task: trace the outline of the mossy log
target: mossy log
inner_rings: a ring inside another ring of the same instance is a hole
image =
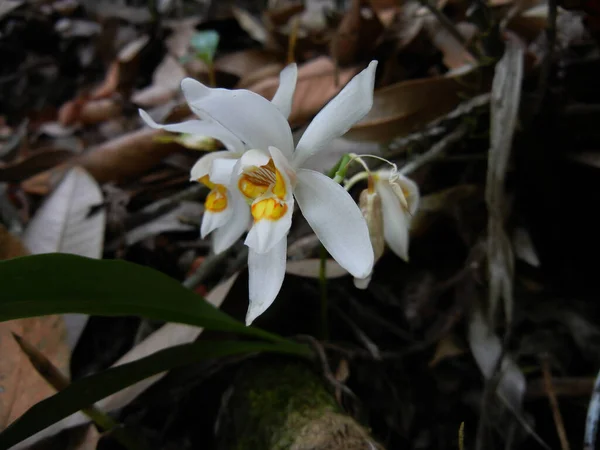
[[[250,363],[241,370],[232,386],[225,395],[217,428],[218,446],[219,450],[384,450],[371,436],[366,429],[341,410],[334,396],[320,375],[309,366],[300,362],[267,359],[254,361]]]

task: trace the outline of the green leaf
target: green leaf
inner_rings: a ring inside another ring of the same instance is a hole
[[[241,342],[229,341],[215,342],[202,341],[194,343],[176,346],[161,351],[140,360],[109,369],[74,382],[65,389],[33,406],[3,431],[0,435],[0,450],[5,450],[62,419],[114,393],[146,378],[159,373],[209,358],[214,358],[254,352],[273,352],[301,356],[310,356],[311,352],[306,346],[294,343]]]
[[[195,33],[191,38],[189,43],[196,52],[197,56],[209,65],[212,63],[219,41],[219,34],[213,30],[206,30]]]
[[[198,295],[168,276],[150,268],[121,260],[98,260],[67,254],[45,254],[21,257],[0,262],[0,321],[60,313],[79,313],[108,316],[141,316],[152,319],[189,324],[213,330],[234,332],[278,342],[288,342],[284,338],[253,327],[247,327],[214,307]]]

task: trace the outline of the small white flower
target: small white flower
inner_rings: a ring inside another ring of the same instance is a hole
[[[291,130],[286,118],[290,111],[297,75],[296,65],[292,64],[282,71],[279,90],[271,103],[250,91],[238,90],[211,89],[192,79],[183,80],[182,87],[188,103],[196,114],[220,124],[234,134],[251,149],[245,152],[238,161],[220,159],[213,162],[210,177],[213,182],[228,185],[230,190],[237,189],[251,206],[250,210],[254,222],[245,241],[249,248],[249,290],[250,304],[246,320],[249,324],[272,304],[281,287],[285,273],[287,242],[295,200],[306,219],[327,250],[339,264],[356,277],[363,278],[371,272],[374,258],[367,225],[352,197],[338,184],[324,174],[304,168],[305,163],[316,154],[325,150],[330,142],[343,134],[371,109],[376,65],[375,61],[351,81],[313,120],[294,149]],[[238,217],[234,214],[230,221],[237,221]]]
[[[420,196],[418,187],[416,183],[403,175],[397,174],[389,170],[380,170],[374,174],[374,186],[381,199],[382,207],[384,237],[387,244],[395,254],[407,262],[409,258],[409,233],[411,220],[418,208]]]
[[[361,194],[361,210],[368,223],[371,241],[375,254],[375,262],[383,253],[383,239],[396,255],[408,262],[409,258],[409,234],[411,221],[418,208],[420,196],[418,186],[409,178],[390,170],[380,170],[370,176],[369,188],[364,190]],[[354,283],[357,288],[366,289],[371,279],[371,273],[366,277],[355,277]]]

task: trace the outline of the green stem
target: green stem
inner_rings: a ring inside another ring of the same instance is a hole
[[[328,321],[328,306],[327,283],[326,267],[327,257],[327,252],[324,246],[321,245],[320,256],[320,263],[319,280],[321,297],[320,295],[321,317],[321,336],[322,340],[326,340],[329,338]]]

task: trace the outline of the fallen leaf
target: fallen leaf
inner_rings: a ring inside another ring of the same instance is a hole
[[[250,37],[263,45],[267,44],[269,38],[269,34],[266,28],[261,21],[245,10],[234,5],[231,9],[234,16],[242,29],[247,32]]]
[[[319,57],[299,67],[298,72],[298,79],[292,105],[292,111],[288,120],[294,126],[303,123],[315,115],[330,99],[334,97],[353,76],[358,72],[358,68],[350,68],[340,71],[339,78],[340,83],[336,85],[335,80],[335,67],[333,61],[327,57]],[[279,75],[261,81],[247,89],[257,93],[270,100],[274,95],[279,84]]]
[[[376,90],[374,94],[373,106],[368,115],[345,134],[345,138],[357,140],[383,143],[388,142],[394,138],[403,136],[423,125],[453,110],[466,97],[485,90],[487,86],[486,80],[478,70],[474,69],[467,72],[448,76],[438,76],[422,79],[404,81]]]
[[[215,61],[215,69],[233,74],[237,76],[241,79],[249,74],[266,66],[279,62],[279,58],[272,53],[259,49],[250,49],[226,54],[226,55],[219,57]]]
[[[4,0],[0,5],[0,19],[7,15],[12,11],[16,9],[25,3],[25,1],[23,0]]]
[[[440,339],[437,344],[436,349],[434,355],[428,364],[428,367],[432,368],[438,365],[441,361],[465,354],[466,350],[459,342],[457,338],[454,334],[448,334]]]
[[[74,153],[70,150],[54,149],[39,149],[31,152],[26,156],[8,164],[0,165],[0,182],[19,182],[38,173],[51,168],[73,157]]]
[[[151,85],[141,90],[134,93],[131,98],[132,102],[138,105],[146,108],[163,104],[175,97],[179,91],[181,80],[187,75],[186,72],[179,62],[172,56],[167,54],[163,60],[156,69],[153,75],[153,81]]]
[[[434,46],[442,52],[444,65],[449,69],[457,69],[466,66],[475,66],[476,61],[472,54],[441,24],[437,18],[433,17],[426,17],[424,20],[425,27]],[[460,22],[455,25],[457,31],[461,34],[467,43],[474,37],[477,31],[477,26],[469,22]]]
[[[363,0],[353,0],[350,6],[339,25],[331,41],[330,47],[331,57],[341,65],[346,65],[355,63],[369,56],[375,46],[379,43],[379,39],[383,32],[384,28],[378,16],[371,7],[370,2]]]
[[[86,170],[100,183],[111,181],[125,181],[141,174],[156,165],[165,157],[183,148],[175,143],[164,143],[159,141],[160,136],[166,136],[170,133],[144,128],[139,130],[129,133],[90,149],[84,154],[70,160],[67,164],[58,166],[50,171],[39,174],[24,181],[20,186],[27,192],[42,195],[46,195],[69,168],[77,165],[82,167]]]
[[[11,333],[16,333],[40,350],[53,364],[67,374],[69,369],[70,350],[66,343],[66,331],[61,317],[56,315],[38,317],[0,322],[0,395],[0,432],[33,405],[55,393],[54,389],[39,375],[14,339]],[[28,251],[20,241],[0,225],[0,259],[7,259],[27,255]]]
[[[184,231],[190,231],[198,228],[198,226],[192,223],[182,222],[181,218],[194,219],[199,219],[204,211],[203,206],[199,203],[187,201],[182,201],[178,207],[167,213],[141,225],[133,229],[126,234],[126,243],[130,246],[142,240],[165,232]]]
[[[23,238],[25,244],[33,254],[50,253],[56,252],[69,253],[92,258],[100,258],[102,254],[106,216],[104,209],[100,209],[90,214],[92,208],[102,204],[103,200],[102,192],[94,179],[83,168],[75,167],[68,172],[56,189],[43,203],[27,226]]]
[[[79,119],[82,123],[87,125],[99,123],[120,116],[122,109],[121,102],[115,99],[106,98],[102,99],[92,100],[85,103],[79,112]]]

